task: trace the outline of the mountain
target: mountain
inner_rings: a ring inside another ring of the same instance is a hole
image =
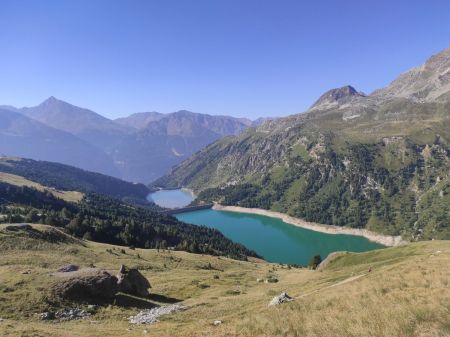
[[[127,117],[118,118],[113,121],[116,123],[125,126],[137,129],[141,129],[145,128],[148,124],[152,122],[157,121],[165,117],[167,115],[157,112],[143,112],[139,113],[135,113]]]
[[[147,183],[163,175],[174,165],[179,163],[207,145],[224,136],[231,135],[237,135],[244,130],[255,125],[262,123],[266,119],[260,119],[253,121],[247,119],[194,113],[184,110],[167,114],[152,112],[136,113],[124,118],[120,118],[113,121],[98,114],[88,109],[78,107],[55,98],[51,97],[37,106],[18,109],[10,106],[3,106],[2,110],[22,114],[31,120],[76,137],[80,143],[84,142],[91,148],[96,148],[96,152],[100,153],[99,158],[109,158],[104,165],[95,165],[97,172],[109,174],[130,181]],[[54,160],[62,155],[53,148],[54,157],[41,157],[37,151],[33,156],[30,152],[14,152],[6,151],[8,155],[15,155],[28,157],[36,159]],[[65,158],[60,162],[86,168],[92,168],[83,166],[75,161],[68,162]],[[87,150],[84,161],[98,161],[97,158],[89,158]],[[78,157],[83,154],[72,152],[73,157]]]
[[[388,234],[402,235],[408,239],[450,238],[450,182],[449,178],[450,164],[450,86],[450,47],[429,59],[425,64],[402,75],[388,86],[369,95],[362,94],[350,86],[334,89],[324,94],[304,113],[267,122],[255,129],[250,129],[235,137],[227,137],[210,145],[176,167],[167,175],[152,184],[163,187],[186,186],[196,190],[202,200],[214,200],[226,204],[271,209],[316,222],[341,226],[362,227]]]
[[[330,90],[324,94],[312,105],[310,109],[315,109],[320,110],[334,108],[341,106],[344,104],[351,104],[355,100],[361,97],[365,97],[365,95],[356,91],[352,86],[347,85],[343,87]]]
[[[24,108],[17,110],[21,113],[31,118],[54,128],[68,132],[88,142],[102,150],[107,154],[110,155],[114,152],[116,144],[128,135],[132,133],[132,129],[118,124],[113,121],[87,109],[78,107],[58,99],[51,97],[46,100],[37,106]]]
[[[3,154],[59,162],[80,167],[84,169],[103,172],[112,175],[118,175],[119,173],[110,157],[96,147],[67,132],[53,128],[35,120],[27,117],[11,109],[0,109],[0,153]]]
[[[18,110],[23,114],[42,123],[53,127],[76,135],[80,135],[89,130],[114,130],[123,131],[124,129],[112,121],[90,110],[78,107],[58,99],[52,96],[37,106],[33,107],[26,107]]]
[[[448,102],[450,90],[450,45],[447,49],[431,57],[427,62],[420,66],[412,69],[401,75],[386,88],[377,91],[372,95],[379,97],[402,97],[410,99],[417,102],[431,102],[435,101],[444,102]]]
[[[227,135],[236,135],[249,127],[236,118],[224,116],[214,116],[186,111],[179,111],[157,117],[160,119],[151,121],[118,144],[112,156],[126,179],[133,177],[135,181],[144,181],[149,182],[163,175],[174,165],[179,163],[207,145]]]

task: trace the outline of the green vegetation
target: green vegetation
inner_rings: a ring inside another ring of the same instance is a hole
[[[82,237],[101,242],[145,248],[154,248],[184,250],[189,252],[216,255],[224,255],[239,259],[245,259],[249,256],[256,256],[256,254],[242,246],[227,239],[218,231],[202,226],[198,226],[182,223],[175,218],[156,211],[148,207],[143,207],[126,203],[106,196],[92,193],[87,194],[79,203],[70,203],[56,197],[51,192],[39,190],[25,186],[17,186],[0,182],[0,221],[8,223],[27,222],[40,223],[63,228],[78,237]]]
[[[217,201],[225,205],[235,205],[268,209],[285,212],[309,221],[338,226],[348,226],[356,228],[366,228],[387,234],[400,235],[412,239],[441,239],[450,238],[449,187],[450,181],[448,175],[449,161],[445,154],[445,147],[438,145],[397,144],[397,152],[401,152],[406,161],[398,161],[394,167],[390,167],[391,160],[386,158],[392,156],[393,144],[387,147],[382,144],[346,144],[337,150],[333,142],[325,142],[325,149],[319,161],[313,164],[308,160],[297,157],[287,159],[281,175],[279,166],[262,178],[259,184],[244,183],[226,187],[204,189],[198,195],[198,199],[204,201]]]
[[[312,269],[316,269],[320,264],[322,261],[322,259],[320,255],[316,255],[312,257],[311,256],[310,262],[309,260],[308,267],[310,267]]]

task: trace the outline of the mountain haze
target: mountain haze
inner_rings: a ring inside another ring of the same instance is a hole
[[[8,110],[0,109],[0,154],[4,154],[60,162],[79,167],[85,169],[95,171],[100,171],[110,175],[118,175],[119,173],[115,167],[111,158],[95,146],[67,132],[53,128],[33,119],[27,117],[10,109]]]
[[[18,109],[10,106],[1,107],[4,116],[0,116],[6,120],[7,115],[23,116],[22,120],[34,125],[36,133],[30,132],[26,142],[30,144],[30,151],[26,150],[27,146],[17,143],[18,139],[3,143],[1,150],[8,155],[55,161],[115,176],[126,180],[147,183],[163,175],[172,167],[207,145],[224,136],[235,135],[252,126],[254,122],[246,119],[223,116],[215,116],[190,112],[184,110],[167,114],[149,112],[133,114],[127,117],[111,120],[88,109],[81,108],[58,99],[53,96],[37,106]],[[32,134],[38,135],[37,129],[44,129],[54,133],[59,129],[57,140],[47,149],[40,138],[35,140]],[[8,126],[3,134],[11,134],[13,126]],[[71,143],[78,143],[77,148]],[[254,123],[261,123],[260,119]]]

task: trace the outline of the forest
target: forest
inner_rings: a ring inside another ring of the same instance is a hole
[[[99,242],[143,248],[152,248],[182,250],[195,253],[226,256],[237,259],[245,260],[249,256],[257,256],[257,254],[241,245],[233,242],[214,229],[184,223],[171,216],[155,211],[150,208],[128,203],[111,197],[94,193],[87,193],[80,203],[69,203],[54,197],[51,193],[41,192],[33,188],[16,186],[5,183],[0,183],[0,222],[9,223],[17,223],[24,222],[45,224],[62,228],[78,237]]]
[[[150,191],[145,185],[128,182],[109,176],[98,173],[88,171],[71,166],[58,163],[43,161],[39,161],[28,159],[14,159],[0,158],[0,172],[4,172],[21,176],[45,186],[51,186],[60,190],[71,190],[83,192],[92,192],[109,196],[131,202],[142,204],[147,204],[146,197]]]
[[[447,177],[446,165],[447,161],[445,152],[438,143],[429,148],[430,155],[424,161],[422,153],[426,149],[411,143],[400,149],[376,144],[345,144],[344,150],[335,151],[331,145],[327,146],[319,161],[299,156],[291,156],[285,165],[276,167],[271,173],[251,182],[206,189],[199,193],[197,201],[218,202],[227,205],[268,209],[281,212],[313,222],[332,225],[368,229],[390,235],[402,235],[410,240],[423,239],[448,239],[450,235],[450,182]],[[401,150],[405,159],[402,166],[395,167],[393,159]]]

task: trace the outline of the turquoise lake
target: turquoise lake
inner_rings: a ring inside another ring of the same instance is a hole
[[[372,242],[363,237],[347,235],[337,235],[322,233],[298,227],[284,223],[281,219],[258,215],[207,209],[176,214],[177,219],[191,224],[202,225],[220,230],[225,236],[234,241],[242,244],[248,248],[253,250],[270,262],[305,265],[313,255],[320,254],[323,260],[330,253],[336,251],[343,251],[360,252],[383,248],[382,245]]]
[[[162,207],[171,208],[178,208],[187,206],[191,202],[196,198],[193,193],[188,190],[182,189],[175,189],[173,190],[162,190],[150,193],[147,199],[154,202],[158,205]]]

